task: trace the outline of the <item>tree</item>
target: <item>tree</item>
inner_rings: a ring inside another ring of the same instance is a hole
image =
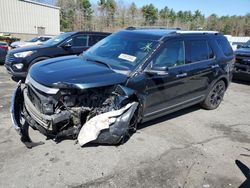
[[[83,13],[84,18],[88,19],[89,20],[91,19],[93,11],[92,12],[91,6],[91,2],[90,4],[89,0],[80,0],[80,8]]]
[[[144,18],[145,20],[145,25],[151,25],[155,24],[155,23],[158,18],[158,12],[157,8],[155,8],[153,4],[148,4],[150,5],[144,5],[141,10]]]
[[[169,13],[169,18],[172,25],[173,25],[176,19],[176,14],[174,10],[172,8]]]
[[[58,0],[57,2],[57,6],[61,7],[60,14],[60,30],[63,31],[70,31],[74,30],[74,17],[75,5],[75,1],[73,0]]]
[[[160,10],[159,15],[160,18],[163,25],[166,25],[168,28],[168,24],[169,20],[168,20],[170,12],[169,8],[167,6],[165,7],[164,8]]]
[[[250,12],[244,16],[218,16],[215,14],[205,17],[200,10],[196,10],[195,12],[187,11],[175,11],[166,6],[158,11],[153,4],[144,5],[140,10],[134,2],[129,5],[123,4],[122,1],[110,0],[99,0],[97,4],[91,4],[89,0],[57,0],[57,4],[60,8],[60,25],[61,31],[91,30],[104,31],[115,31],[121,28],[133,25],[159,25],[169,27],[179,27],[183,29],[200,30],[216,30],[221,32],[224,34],[228,34],[236,36],[250,36]]]
[[[207,19],[207,23],[206,28],[208,30],[219,30],[219,20],[217,15],[215,14],[210,15]]]
[[[135,18],[137,12],[137,8],[134,2],[130,5],[129,10],[129,12],[131,16],[132,19],[136,19]]]
[[[114,23],[114,17],[116,9],[116,4],[115,0],[100,0],[98,3],[103,14],[104,17],[105,15],[106,21],[106,26],[108,27],[112,27]]]
[[[80,20],[84,22],[83,27],[80,29],[88,30],[92,30],[91,25],[91,20],[93,12],[92,8],[91,7],[91,2],[90,4],[89,0],[78,0],[79,2],[78,1],[79,5],[79,8],[80,14],[83,19],[84,20]]]

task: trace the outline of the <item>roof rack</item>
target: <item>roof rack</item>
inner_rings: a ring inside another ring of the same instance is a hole
[[[141,27],[134,26],[130,26],[126,28],[126,30],[130,30],[143,29],[159,29],[174,30],[181,30],[181,28],[170,28],[162,26],[148,26],[150,27],[145,26]]]
[[[192,31],[187,31],[179,30],[177,31],[176,32],[176,33],[183,34],[219,34],[219,32],[217,31],[201,31],[203,30],[195,31],[196,30]]]

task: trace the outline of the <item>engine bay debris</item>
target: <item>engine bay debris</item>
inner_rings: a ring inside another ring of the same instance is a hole
[[[138,121],[138,110],[139,103],[133,99],[133,90],[120,85],[86,89],[82,90],[76,89],[60,89],[57,93],[53,94],[44,92],[46,89],[42,91],[34,83],[27,82],[24,84],[18,83],[17,87],[14,91],[11,101],[11,117],[13,126],[21,136],[21,141],[29,148],[31,148],[44,143],[42,142],[33,142],[29,135],[29,127],[39,131],[47,137],[47,139],[52,139],[58,143],[64,139],[77,139],[80,145],[82,146],[90,142],[102,144],[117,144],[122,143],[123,140],[136,130],[136,125]]]

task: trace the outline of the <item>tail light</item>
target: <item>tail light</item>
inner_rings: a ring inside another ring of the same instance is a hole
[[[0,49],[4,49],[4,50],[8,51],[8,46],[1,46],[0,44]]]

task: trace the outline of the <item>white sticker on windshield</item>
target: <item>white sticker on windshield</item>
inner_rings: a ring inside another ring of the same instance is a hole
[[[136,60],[136,57],[131,55],[121,53],[118,57],[118,58],[123,59],[128,61],[133,62]]]

